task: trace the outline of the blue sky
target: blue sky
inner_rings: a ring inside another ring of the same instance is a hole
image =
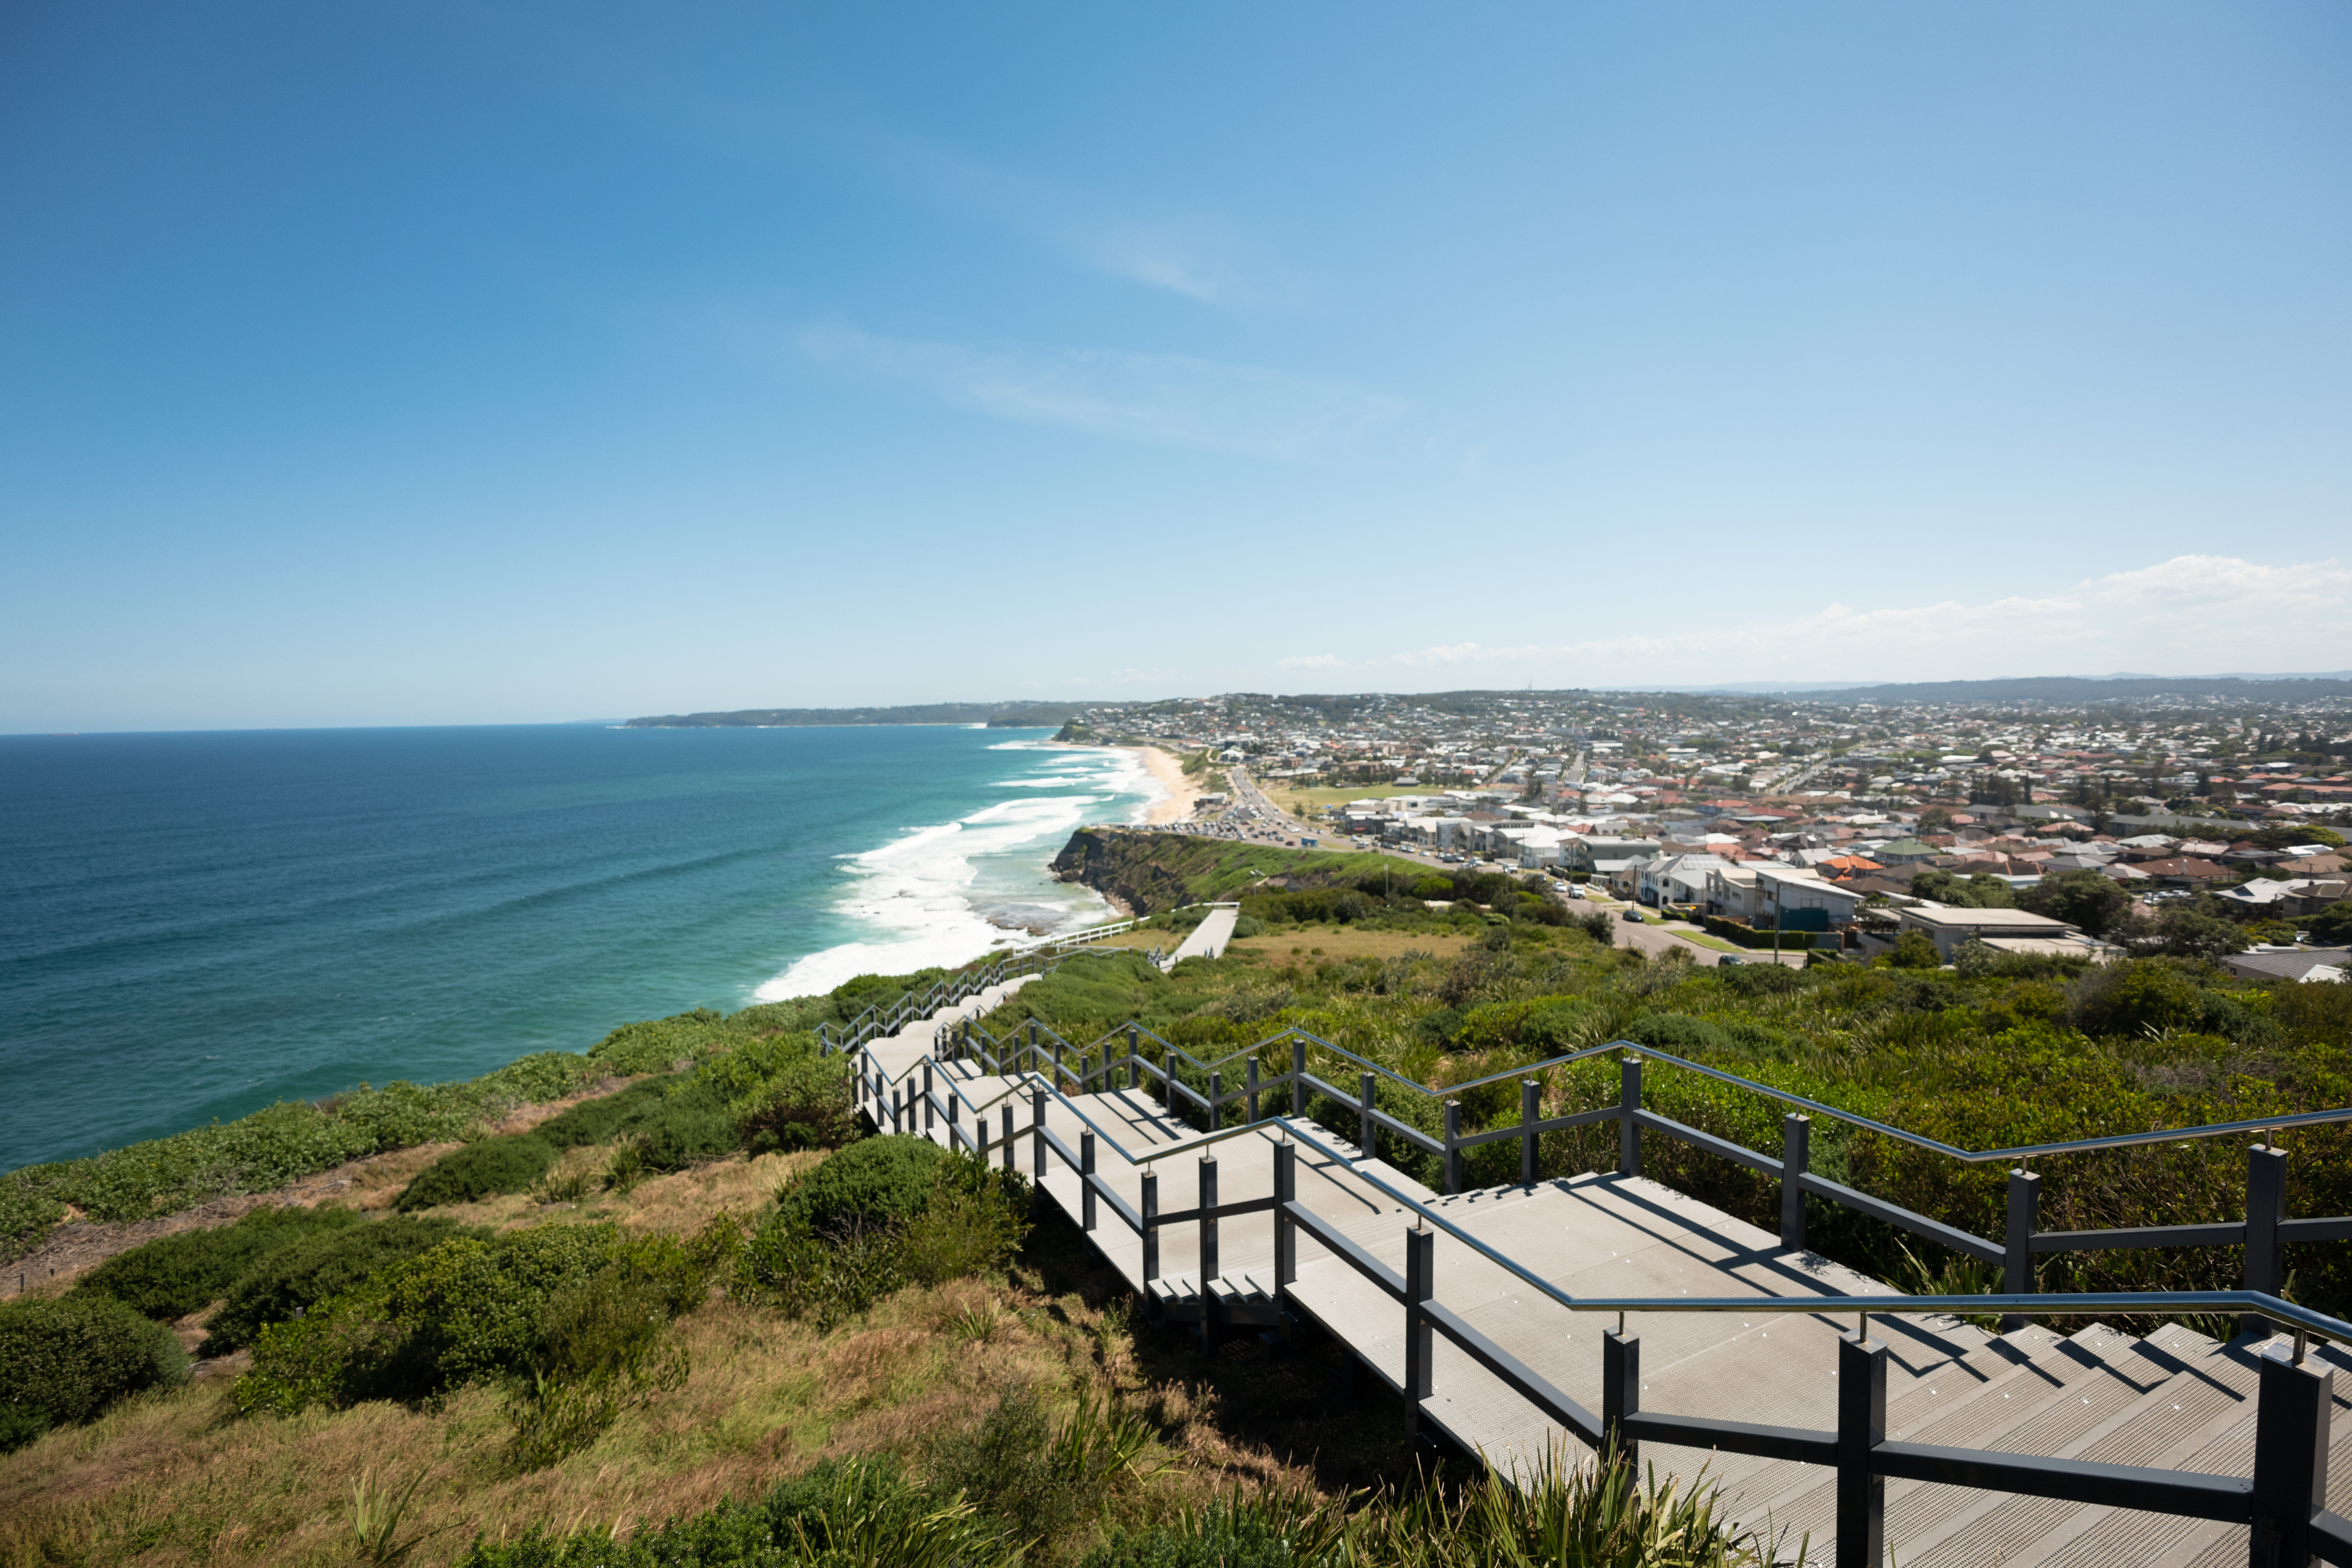
[[[552,720],[721,707],[1204,692],[2334,669],[2352,666],[2352,11],[2340,5],[807,6],[76,4],[0,11],[0,731]]]

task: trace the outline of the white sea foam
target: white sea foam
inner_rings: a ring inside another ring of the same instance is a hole
[[[805,956],[757,989],[759,1002],[821,994],[860,973],[898,973],[934,965],[950,966],[1034,940],[1033,932],[1084,924],[1104,918],[1108,906],[1091,889],[1054,881],[1045,869],[1072,830],[1115,803],[1120,816],[1138,821],[1158,795],[1158,785],[1130,753],[1109,749],[1073,748],[1024,740],[999,743],[989,750],[1033,754],[1040,772],[997,780],[1000,787],[1062,792],[1006,800],[951,822],[918,827],[881,847],[843,858],[851,881],[835,901],[835,911],[859,937]]]

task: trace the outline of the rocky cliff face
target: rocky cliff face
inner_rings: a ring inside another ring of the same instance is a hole
[[[1138,916],[1150,915],[1187,902],[1185,877],[1176,868],[1160,861],[1175,859],[1188,845],[1184,839],[1097,827],[1078,829],[1051,866],[1058,879],[1081,883],[1114,900]]]

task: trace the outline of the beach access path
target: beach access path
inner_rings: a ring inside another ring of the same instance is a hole
[[[1176,949],[1168,961],[1169,968],[1186,958],[1194,957],[1216,958],[1222,955],[1234,935],[1239,911],[1230,908],[1214,908]]]

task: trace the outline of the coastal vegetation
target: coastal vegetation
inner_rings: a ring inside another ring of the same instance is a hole
[[[1728,1563],[1766,1560],[1706,1492],[1649,1488],[1622,1466],[1569,1467],[1514,1491],[1458,1465],[1417,1462],[1386,1393],[1349,1393],[1337,1347],[1235,1342],[1212,1363],[1140,1323],[1120,1281],[1017,1176],[912,1138],[858,1135],[840,1059],[819,1054],[811,1031],[929,984],[933,974],[855,980],[828,997],[629,1024],[580,1055],[548,1054],[463,1085],[374,1089],[146,1145],[138,1161],[177,1173],[121,1189],[126,1217],[318,1169],[328,1147],[362,1150],[381,1170],[342,1193],[154,1239],[0,1308],[0,1563],[458,1562],[481,1568],[872,1561],[1173,1565],[1517,1562],[1567,1542],[1589,1563]],[[1780,1105],[1671,1065],[1698,1061],[1969,1148],[2352,1104],[2347,987],[2241,983],[2192,958],[2153,956],[2089,969],[1966,952],[1959,966],[1706,967],[1625,952],[1516,878],[1239,846],[1155,842],[1077,858],[1089,876],[1157,879],[1144,946],[1210,896],[1238,897],[1251,936],[1164,973],[1130,951],[1076,955],[979,1022],[1001,1037],[1034,1018],[1080,1042],[1135,1021],[1202,1057],[1251,1048],[1295,1028],[1386,1066],[1431,1093],[1382,1083],[1381,1108],[1433,1132],[1452,1086],[1620,1038],[1645,1048],[1654,1110],[1758,1150],[1778,1151]],[[2067,1158],[2045,1168],[2042,1223],[2051,1229],[2229,1219],[2242,1202],[2242,1150],[2222,1142]],[[2002,1179],[1817,1117],[1812,1162],[1823,1173],[1987,1236],[2000,1234]],[[1835,1208],[1812,1210],[1820,1248],[1906,1288],[1975,1288],[1975,1267]],[[2235,1254],[2209,1248],[2051,1256],[2042,1264],[2051,1289],[2234,1285]],[[1673,1140],[1652,1141],[1646,1172],[1748,1219],[1775,1223],[1775,1184]],[[2291,1212],[2352,1211],[2352,1152],[2336,1129],[2291,1137]],[[1617,1067],[1610,1055],[1538,1073],[1542,1115],[1614,1100]],[[2352,1300],[2343,1243],[2290,1248],[2296,1298],[2340,1313]],[[96,1173],[140,1166],[104,1156],[5,1178],[35,1197],[105,1191]],[[1612,1165],[1613,1129],[1546,1134],[1547,1173]],[[1517,1122],[1517,1075],[1455,1097],[1465,1131]],[[1469,1152],[1473,1184],[1516,1178],[1510,1142]],[[1382,1156],[1438,1185],[1426,1156],[1386,1140]],[[1353,1105],[1300,1108],[1349,1130]]]

